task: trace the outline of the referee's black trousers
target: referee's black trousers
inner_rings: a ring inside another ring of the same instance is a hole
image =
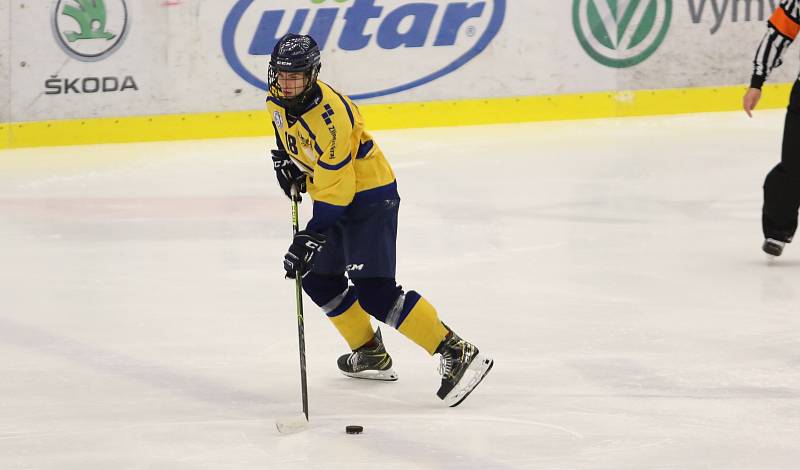
[[[790,242],[798,226],[798,210],[800,206],[800,81],[796,81],[792,89],[789,106],[786,114],[782,150],[781,162],[768,173],[764,185],[764,202],[762,214],[762,225],[765,238],[770,238]]]

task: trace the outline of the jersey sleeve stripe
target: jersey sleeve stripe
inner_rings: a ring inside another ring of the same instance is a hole
[[[348,115],[351,125],[351,127],[354,126],[354,117],[351,109],[349,105],[345,99],[344,100],[343,96],[336,91],[331,88],[331,89],[340,99],[344,105]]]
[[[275,135],[276,146],[277,146],[279,151],[284,152],[285,152],[285,148],[281,140],[280,135],[274,122],[271,122]]]
[[[341,162],[335,165],[331,165],[326,163],[321,159],[317,161],[318,165],[324,169],[328,170],[335,171],[340,169],[346,165],[351,161],[351,157],[349,156]]]
[[[301,118],[298,120],[303,127],[308,133],[314,143],[314,147],[315,151],[320,155],[318,156],[322,156],[323,152],[322,150],[317,143],[315,134],[313,133],[307,123]]]
[[[779,7],[778,6],[769,21],[778,32],[789,39],[794,40],[800,31],[800,24],[795,20],[789,16],[783,8]]]
[[[368,141],[360,144],[359,147],[357,154],[356,159],[361,159],[367,156],[367,155],[372,149],[375,143],[371,140]]]

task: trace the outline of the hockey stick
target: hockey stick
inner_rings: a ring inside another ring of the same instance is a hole
[[[304,329],[304,324],[302,290],[302,277],[299,271],[295,273],[296,300],[300,365],[301,387],[303,415],[280,418],[276,421],[276,425],[279,432],[283,434],[293,433],[305,430],[308,426],[308,402]],[[295,185],[291,185],[293,235],[299,231],[299,226],[298,203],[300,199],[299,193]]]

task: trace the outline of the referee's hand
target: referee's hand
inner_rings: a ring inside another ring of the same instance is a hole
[[[752,117],[752,111],[757,105],[760,99],[761,95],[761,90],[756,88],[749,88],[745,94],[743,98],[743,106],[744,110],[749,117]]]

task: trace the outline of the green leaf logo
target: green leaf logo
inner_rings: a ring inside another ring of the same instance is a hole
[[[129,13],[125,0],[55,0],[52,23],[55,36],[59,44],[66,53],[74,58],[84,61],[95,61],[103,59],[119,48],[126,36],[129,24]]]
[[[672,15],[672,0],[573,0],[573,26],[582,48],[595,60],[608,67],[623,68],[634,66],[646,60],[660,47],[669,29]]]

